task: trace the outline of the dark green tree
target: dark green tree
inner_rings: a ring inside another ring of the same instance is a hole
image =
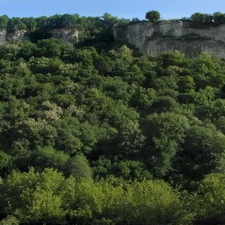
[[[26,30],[29,32],[34,32],[36,29],[37,24],[35,18],[33,17],[27,17],[29,18],[25,17],[21,19],[23,20],[22,21],[26,26]]]
[[[192,14],[190,18],[191,20],[194,24],[198,24],[211,23],[213,18],[210,14],[205,14],[197,12],[193,14]]]
[[[183,174],[185,178],[189,181],[198,181],[204,178],[208,174],[215,172],[223,172],[224,170],[223,166],[224,158],[224,154],[225,136],[219,132],[212,126],[207,127],[203,126],[193,126],[186,130],[186,136],[184,141],[182,145],[182,150],[178,154],[174,162],[174,167],[179,173]]]
[[[166,112],[158,114],[156,113],[147,116],[143,123],[144,134],[146,135],[146,147],[142,149],[151,170],[155,175],[160,177],[166,175],[173,168],[172,163],[179,149],[185,138],[185,131],[190,127],[189,120],[185,116],[169,112]]]
[[[26,30],[27,26],[26,25],[22,20],[21,18],[17,17],[12,17],[14,18],[10,18],[7,25],[7,31],[11,33],[12,33],[18,30]]]
[[[84,178],[90,180],[92,180],[92,170],[86,157],[85,156],[80,154],[70,158],[66,163],[65,170],[65,172],[68,176],[71,175],[75,178],[79,180],[80,179]]]
[[[224,14],[220,12],[215,12],[213,15],[213,19],[215,23],[219,25],[225,23],[225,14]]]
[[[4,15],[2,16],[0,16],[0,29],[6,29],[8,24],[9,19],[8,16]]]
[[[154,10],[150,10],[152,11],[147,12],[145,16],[145,18],[149,20],[149,21],[153,23],[157,23],[160,19],[161,16],[159,12]]]

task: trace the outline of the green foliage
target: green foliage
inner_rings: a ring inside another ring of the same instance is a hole
[[[190,224],[191,213],[186,212],[179,199],[179,196],[165,183],[161,181],[146,181],[140,183],[136,182],[126,185],[124,190],[119,187],[114,188],[114,194],[115,196],[111,202],[105,210],[107,213],[107,217],[114,221],[118,224],[122,223],[123,224],[169,224],[167,223],[176,224]],[[182,213],[182,216],[179,214]]]
[[[212,22],[212,16],[209,14],[204,14],[197,12],[193,14],[192,14],[190,18],[194,24],[199,24],[208,23]]]
[[[63,194],[62,184],[63,184],[65,178],[59,173],[51,169],[45,169],[45,171],[41,173],[38,173],[31,169],[28,173],[14,172],[7,178],[4,181],[1,185],[1,190],[5,190],[1,195],[2,202],[1,205],[4,209],[4,212],[17,218],[22,224],[27,223],[36,223],[45,222],[51,224],[60,224],[65,211],[62,207],[62,200],[60,196]]]
[[[158,176],[166,175],[171,168],[171,163],[179,149],[181,143],[183,143],[185,136],[185,132],[189,127],[189,121],[185,116],[168,112],[158,114],[154,114],[147,116],[144,122],[144,132],[147,138],[147,147],[144,151],[144,154],[149,158],[149,162],[152,168],[154,168],[154,173]]]
[[[83,155],[77,155],[73,157],[71,157],[66,163],[66,167],[65,165],[66,170],[66,174],[74,176],[77,180],[84,178],[88,180],[92,180],[92,171],[90,166],[89,165],[87,158]]]
[[[43,170],[43,169],[47,167],[52,168],[58,169],[58,170],[62,171],[64,170],[69,159],[69,156],[63,152],[62,151],[58,151],[54,149],[51,147],[42,147],[44,148],[39,147],[33,154],[32,152],[33,164],[34,166]]]
[[[16,43],[12,43],[5,45],[0,46],[0,52],[1,58],[9,60],[13,60],[16,59],[19,53],[21,48],[19,44],[19,42],[14,42]]]
[[[186,137],[184,142],[182,145],[182,150],[179,154],[176,161],[175,165],[179,167],[176,169],[188,178],[188,180],[194,181],[199,180],[204,178],[206,174],[209,174],[213,172],[222,172],[223,171],[224,152],[225,136],[219,132],[212,126],[205,127],[199,126],[191,126],[186,132]]]
[[[123,161],[117,162],[117,161],[113,164],[113,168],[112,169],[116,177],[122,177],[126,180],[133,180],[134,176],[136,180],[140,181],[147,180],[152,178],[152,176],[147,169],[144,163],[139,161],[129,160],[125,161],[124,159]]]
[[[36,29],[37,24],[35,18],[34,17],[30,17],[28,18],[22,18],[22,22],[26,25],[26,28],[29,33],[34,32]]]
[[[224,174],[209,174],[201,181],[197,191],[197,195],[195,201],[197,214],[196,219],[200,223],[208,222],[212,223],[223,224],[225,220],[224,214],[224,210],[225,204],[224,205],[225,197],[224,189],[225,185],[224,178]]]
[[[16,217],[12,216],[7,216],[7,217],[0,221],[0,225],[19,225],[19,222]]]
[[[206,14],[198,12],[197,12],[193,14],[192,14],[190,18],[188,18],[188,21],[190,21],[195,25],[206,25],[211,24],[220,25],[225,23],[225,14],[220,12],[216,12],[212,14]]]
[[[25,23],[23,22],[21,18],[17,17],[12,17],[14,18],[10,18],[8,21],[7,26],[7,31],[11,33],[12,33],[18,30],[26,30],[26,28],[27,28]]]
[[[11,224],[16,223],[18,221],[23,224],[38,224],[42,223],[53,224],[61,224],[66,222],[80,224],[103,224],[107,221],[111,224],[139,224],[141,220],[141,224],[166,224],[169,222],[173,224],[189,224],[193,215],[186,210],[182,202],[180,201],[179,194],[163,181],[151,181],[135,182],[124,184],[118,180],[112,179],[95,183],[89,180],[82,179],[77,182],[72,177],[64,178],[62,174],[51,169],[46,169],[42,172],[36,172],[31,168],[28,172],[24,173],[13,171],[11,175],[5,178],[0,185],[0,189],[5,191],[0,193],[1,203],[1,213],[6,213],[10,215],[1,222],[4,223],[12,221]]]
[[[58,39],[53,39],[54,38],[50,39],[45,39],[37,41],[38,55],[51,58],[52,57],[60,57],[63,51],[66,47],[66,45],[62,40]]]
[[[12,160],[11,156],[2,151],[0,151],[0,171],[4,171],[4,169],[6,169],[10,167],[12,162]]]
[[[217,24],[221,24],[225,23],[225,14],[224,14],[220,12],[215,12],[213,15],[214,22]]]
[[[158,11],[152,10],[148,12],[147,12],[145,16],[145,18],[149,20],[150,22],[155,23],[159,21],[160,19],[160,13]]]
[[[135,55],[135,51],[121,43],[114,43],[112,37],[112,29],[116,24],[122,26],[128,22],[105,13],[103,17],[83,17],[65,14],[48,17],[13,19],[4,16],[0,17],[0,26],[7,27],[11,33],[19,29],[26,29],[34,43],[19,41],[0,46],[0,182],[0,216],[1,224],[126,224],[134,225],[140,224],[171,224],[178,225],[195,223],[202,224],[208,220],[212,222],[224,223],[223,185],[223,174],[225,170],[225,119],[225,64],[223,60],[211,57],[204,53],[193,59],[189,58],[177,51],[163,54],[157,57],[142,57]],[[62,27],[82,29],[81,42],[73,45],[58,39],[46,39],[48,35],[44,29],[61,29]],[[222,23],[221,15],[215,12],[216,24]],[[165,181],[180,189],[173,189]],[[195,14],[196,19],[202,15]]]
[[[6,29],[7,28],[8,20],[9,20],[8,16],[4,15],[2,16],[0,16],[0,28],[2,29]]]

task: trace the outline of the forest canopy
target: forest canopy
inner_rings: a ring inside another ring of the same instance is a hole
[[[0,214],[0,224],[102,224],[153,225],[224,224],[225,192],[225,61],[203,53],[195,58],[190,58],[179,52],[164,53],[157,57],[137,55],[133,49],[123,43],[115,43],[111,36],[111,28],[120,21],[109,14],[105,14],[103,19],[86,18],[89,34],[79,43],[69,44],[60,39],[48,38],[36,39],[32,42],[24,41],[16,41],[0,46]],[[63,26],[62,22],[72,27],[80,17],[75,15],[64,15],[63,19],[56,16],[25,20],[24,18],[12,20],[5,16],[0,17],[0,24],[13,30],[16,23],[21,28],[25,22],[30,25],[29,31],[33,31],[39,20],[39,26]]]

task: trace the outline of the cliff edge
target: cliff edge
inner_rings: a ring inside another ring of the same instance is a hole
[[[225,24],[219,26],[207,25],[195,25],[195,26],[188,22],[176,21],[163,21],[155,25],[149,22],[140,22],[133,24],[129,25],[125,28],[115,27],[114,30],[114,39],[118,41],[122,41],[131,44],[136,48],[144,55],[151,55],[156,56],[164,52],[172,52],[177,50],[191,57],[195,56],[202,52],[205,52],[213,56],[219,57],[225,59]]]
[[[54,38],[62,39],[68,43],[74,43],[78,41],[79,32],[77,29],[73,28],[64,28],[60,29],[50,29],[43,31],[41,31],[42,33],[47,32],[49,37]],[[24,41],[30,41],[30,36],[34,35],[31,33],[27,33],[27,31],[25,30],[18,30],[14,32],[9,32],[5,29],[1,29],[0,32],[0,45],[6,44],[13,41],[19,41],[17,40]]]

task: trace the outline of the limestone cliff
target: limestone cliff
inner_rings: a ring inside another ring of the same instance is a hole
[[[46,32],[50,33],[52,38],[57,38],[62,39],[67,42],[69,43],[73,43],[78,41],[78,37],[79,33],[77,29],[67,28],[63,28],[65,29],[50,29]],[[6,31],[8,30],[2,29],[4,30],[0,30],[0,45],[10,42],[18,40],[24,41],[27,40],[29,41],[29,36],[26,31],[27,30],[19,30],[13,33],[9,32]]]
[[[13,33],[6,32],[8,31],[4,29],[5,30],[0,30],[0,45],[5,44],[12,41],[19,40],[28,40],[28,39],[25,34],[26,34],[26,31],[24,30],[19,30]]]
[[[170,52],[176,50],[184,53],[189,56],[194,56],[202,52],[206,52],[213,56],[216,56],[225,59],[225,25],[215,26],[209,26],[204,25],[194,26],[187,22],[177,21],[164,21],[155,25],[149,22],[140,22],[132,25],[128,25],[126,29],[114,28],[114,36],[115,40],[128,42],[130,44],[134,45],[139,51],[145,55],[149,55],[150,54],[156,56],[163,52]]]
[[[53,38],[57,38],[62,39],[68,43],[73,43],[78,41],[78,39],[79,33],[77,29],[69,28],[65,29],[65,28],[63,29],[55,29],[51,30],[52,36]]]

